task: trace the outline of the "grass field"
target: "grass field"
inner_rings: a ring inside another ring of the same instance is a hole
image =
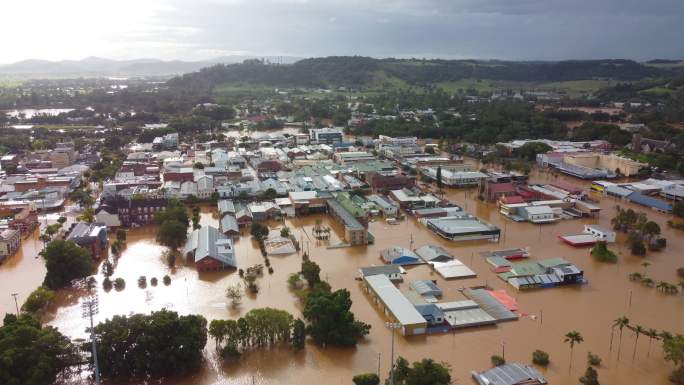
[[[498,90],[512,89],[513,90],[526,90],[549,91],[565,92],[571,94],[579,94],[595,92],[601,88],[614,84],[614,82],[607,80],[596,80],[592,79],[575,81],[553,82],[544,83],[528,82],[506,81],[467,78],[454,82],[448,82],[438,83],[438,86],[449,92],[457,92],[461,90],[475,89],[479,92],[492,92]]]

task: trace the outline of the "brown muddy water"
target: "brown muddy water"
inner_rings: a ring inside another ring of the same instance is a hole
[[[517,321],[443,334],[407,337],[397,335],[395,354],[414,361],[428,356],[451,366],[454,383],[470,384],[470,371],[490,368],[490,355],[505,353],[506,360],[530,363],[532,350],[540,349],[550,353],[551,365],[542,371],[551,384],[576,384],[586,368],[586,355],[590,351],[603,357],[603,364],[598,371],[602,384],[668,384],[667,376],[673,366],[664,361],[660,342],[654,340],[649,352],[649,339],[641,335],[633,361],[634,334],[626,330],[623,335],[621,361],[616,360],[618,338],[616,333],[612,353],[609,348],[612,319],[625,315],[636,325],[684,334],[684,296],[667,295],[628,280],[627,275],[635,271],[643,272],[643,258],[630,256],[622,238],[610,248],[619,252],[619,264],[603,264],[591,260],[588,248],[573,248],[560,242],[556,235],[581,232],[585,222],[609,226],[617,200],[603,197],[601,216],[595,219],[567,220],[543,226],[507,221],[499,214],[495,205],[476,201],[474,193],[451,189],[446,196],[479,217],[501,227],[504,234],[500,242],[448,242],[434,235],[411,218],[394,227],[378,220],[369,226],[377,242],[367,247],[327,249],[327,244],[309,238],[316,218],[322,218],[339,236],[341,228],[325,216],[311,216],[286,221],[296,236],[304,240],[304,247],[321,267],[321,276],[335,288],[348,288],[353,300],[353,311],[359,319],[372,325],[370,335],[354,349],[321,348],[309,343],[304,351],[295,353],[286,348],[248,353],[237,363],[223,363],[216,357],[211,341],[205,349],[205,365],[191,376],[160,381],[167,385],[214,384],[350,384],[353,374],[379,371],[386,378],[390,361],[390,331],[384,328],[383,313],[369,301],[354,278],[359,267],[381,264],[378,251],[391,245],[409,247],[412,234],[415,248],[429,243],[443,245],[479,275],[475,279],[445,281],[426,266],[410,267],[400,289],[407,290],[410,280],[434,278],[443,289],[445,302],[462,298],[458,288],[486,283],[496,289],[504,289],[518,301],[521,313],[528,314]],[[99,288],[100,313],[96,318],[101,321],[114,315],[157,310],[167,308],[184,314],[198,313],[209,319],[239,317],[254,308],[270,306],[301,316],[301,305],[287,287],[286,277],[300,268],[301,258],[298,254],[270,257],[275,274],[266,274],[259,282],[261,290],[256,296],[245,296],[237,309],[230,308],[224,294],[225,288],[239,281],[237,271],[198,273],[193,266],[166,267],[161,254],[165,249],[154,242],[155,228],[147,227],[128,231],[128,247],[117,262],[114,277],[125,278],[126,290],[105,292]],[[564,257],[583,268],[589,283],[583,286],[548,289],[519,293],[496,277],[478,252],[513,247],[529,247],[533,259]],[[43,280],[44,268],[41,260],[33,258],[41,247],[39,240],[24,240],[23,250],[0,267],[0,287],[5,294],[0,301],[0,312],[14,312],[14,303],[9,293],[18,291],[20,304],[28,293]],[[668,216],[634,206],[659,223],[669,244],[663,252],[649,253],[647,274],[656,281],[677,282],[676,268],[684,266],[684,233],[667,228]],[[86,321],[81,318],[78,291],[60,292],[59,306],[47,322],[72,337],[85,337]],[[243,268],[264,261],[246,231],[236,245],[239,266]],[[580,331],[585,341],[574,348],[574,366],[569,370],[570,347],[563,342],[563,335],[572,330]],[[213,208],[204,207],[201,220],[203,225],[217,225],[218,217]],[[533,182],[549,181],[556,177],[545,173],[533,175]],[[146,289],[137,288],[137,278],[144,274],[149,282]],[[166,273],[172,277],[171,286],[164,286],[160,280]],[[153,277],[160,279],[157,287],[151,287],[149,280]],[[340,241],[334,235],[330,245]],[[277,228],[282,224],[274,222],[270,227]]]

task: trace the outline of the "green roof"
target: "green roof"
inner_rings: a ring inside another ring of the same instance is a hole
[[[562,265],[567,265],[571,263],[569,262],[563,258],[558,257],[560,258],[554,258],[543,260],[536,262],[540,265],[545,268],[550,268]]]

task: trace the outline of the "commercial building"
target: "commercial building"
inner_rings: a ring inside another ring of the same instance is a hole
[[[316,128],[312,129],[309,129],[309,140],[316,143],[321,144],[326,144],[331,145],[335,143],[339,143],[343,141],[343,130],[340,128]]]
[[[368,230],[347,210],[338,202],[333,199],[329,199],[327,202],[328,209],[330,214],[344,226],[344,237],[347,243],[351,245],[367,245],[369,242],[369,237]]]
[[[348,165],[354,163],[365,162],[372,161],[376,159],[374,155],[370,153],[361,151],[357,151],[351,152],[338,152],[333,155],[333,160],[337,163],[341,165]]]
[[[401,333],[404,335],[417,335],[426,333],[428,324],[425,318],[417,311],[415,306],[408,300],[390,280],[387,276],[381,274],[364,277],[367,292],[372,295],[375,303],[382,306],[385,314],[389,316],[401,325]]]
[[[472,372],[473,379],[480,385],[544,385],[549,383],[547,381],[534,367],[517,363],[507,363],[482,372]]]
[[[391,281],[403,281],[402,272],[402,268],[397,265],[383,265],[380,266],[363,267],[359,269],[359,275],[362,279],[368,276],[377,275],[384,275],[388,277]]]
[[[447,250],[440,246],[426,245],[415,250],[415,252],[421,259],[427,263],[441,276],[445,279],[464,278],[471,278],[476,276],[475,272],[473,271],[449,253]]]
[[[461,187],[476,186],[480,184],[483,180],[487,178],[487,174],[477,171],[462,171],[457,167],[450,166],[441,168],[441,180],[444,185],[450,187]],[[421,170],[424,175],[429,178],[436,181],[437,179],[437,172],[440,167],[428,167]]]
[[[391,202],[383,196],[372,194],[374,195],[367,196],[367,200],[373,203],[385,217],[395,217],[398,212],[398,207]]]
[[[467,214],[462,216],[458,216],[435,218],[421,219],[421,221],[431,230],[446,239],[454,241],[474,240],[487,239],[497,241],[500,235],[500,229],[473,216]]]
[[[237,267],[236,257],[232,239],[224,235],[217,229],[211,226],[204,226],[199,229],[193,231],[188,238],[184,250],[184,254],[195,262],[199,271],[216,270]]]

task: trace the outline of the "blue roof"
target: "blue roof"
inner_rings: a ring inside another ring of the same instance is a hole
[[[640,194],[641,193],[634,192],[627,197],[629,200],[635,203],[654,208],[661,211],[670,212],[672,211],[672,205],[668,203],[658,199]]]

